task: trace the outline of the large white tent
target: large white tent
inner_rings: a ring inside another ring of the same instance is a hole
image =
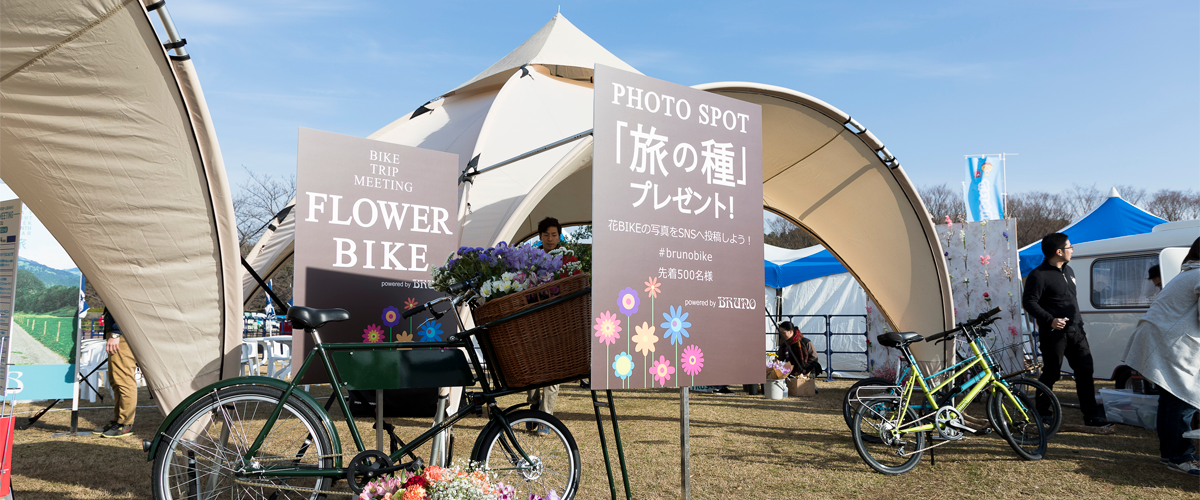
[[[372,139],[459,154],[464,174],[459,193],[461,246],[489,246],[501,241],[518,241],[533,234],[539,219],[552,215],[567,224],[591,222],[591,178],[592,138],[585,133],[592,127],[592,73],[596,64],[636,71],[584,34],[558,14],[526,42],[474,78],[370,135]],[[845,113],[813,97],[785,88],[746,82],[704,84],[696,87],[763,106],[764,152],[764,207],[815,234],[861,283],[895,329],[931,332],[951,327],[953,309],[948,276],[931,220],[903,169],[876,136]],[[260,271],[279,265],[273,258],[254,265]],[[522,155],[557,143],[562,145],[531,156]],[[935,352],[917,354],[933,361]]]
[[[0,2],[0,170],[0,176],[58,240],[113,312],[147,377],[161,410],[168,410],[196,390],[221,378],[236,376],[242,323],[239,252],[230,193],[217,141],[193,65],[180,47],[170,56],[156,34],[143,3],[135,0],[5,1]]]

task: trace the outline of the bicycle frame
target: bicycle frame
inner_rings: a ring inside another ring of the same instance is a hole
[[[978,364],[982,371],[960,386],[949,397],[960,395],[962,390],[967,389],[967,394],[954,408],[961,414],[986,387],[990,387],[994,383],[1008,397],[1017,402],[1023,417],[1027,418],[1028,409],[1021,403],[1020,399],[1013,396],[1006,384],[993,370],[996,366],[987,349],[980,347],[979,336],[973,327],[963,330],[970,340],[969,344],[973,352],[973,356],[927,377],[923,375],[910,349],[906,346],[902,347],[902,351],[907,359],[908,364],[901,376],[904,380],[900,396],[874,396],[866,399],[891,399],[896,398],[904,402],[905,407],[912,407],[912,396],[918,384],[924,393],[926,402],[919,405],[918,409],[930,408],[935,411],[941,407],[933,395],[954,382],[960,376],[967,373]],[[931,423],[907,428],[903,427],[904,412],[897,412],[896,434],[902,434],[931,431],[935,431],[936,423]],[[932,379],[953,371],[944,381],[931,388]],[[907,376],[914,372],[917,377]]]
[[[367,450],[341,387],[345,384],[335,372],[329,353],[339,351],[366,351],[406,349],[465,349],[476,380],[483,392],[469,395],[467,404],[457,412],[401,447],[388,458],[394,463],[468,415],[482,408],[488,408],[489,422],[484,426],[500,425],[508,442],[503,444],[508,452],[517,454],[527,463],[532,463],[516,438],[505,415],[529,403],[524,403],[501,409],[496,404],[496,398],[525,391],[529,388],[512,389],[505,386],[503,377],[496,368],[491,344],[486,335],[487,328],[558,304],[590,292],[590,287],[455,335],[445,342],[333,343],[323,343],[316,329],[304,329],[313,340],[314,347],[286,387],[273,383],[268,384],[284,390],[282,396],[253,443],[242,456],[245,469],[235,471],[236,475],[244,477],[346,477],[338,434],[328,415],[305,393],[296,391],[301,379],[315,360],[319,361],[324,367],[340,409],[346,415],[349,429],[358,454]],[[271,429],[277,421],[285,403],[295,394],[299,394],[325,422],[335,447],[334,468],[299,469],[283,466],[277,468],[257,465],[254,459]],[[219,388],[248,383],[259,383],[262,377],[240,377],[219,382],[199,391],[179,405],[163,423],[153,442],[148,448],[148,457],[152,459],[170,421],[196,398],[215,393]],[[476,337],[488,362],[486,371],[470,340],[472,336]],[[463,325],[457,306],[469,296],[463,295],[453,301],[451,307],[461,330]],[[475,452],[486,432],[481,432],[475,444]],[[488,381],[488,375],[498,382],[494,389]],[[576,379],[564,379],[551,384],[568,382]]]

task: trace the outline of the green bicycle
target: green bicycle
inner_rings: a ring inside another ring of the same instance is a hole
[[[533,493],[548,497],[552,491],[564,499],[574,498],[581,477],[580,453],[570,430],[554,416],[519,405],[499,409],[495,399],[534,387],[506,388],[488,337],[488,328],[590,293],[589,287],[506,317],[452,336],[445,342],[395,343],[323,343],[317,330],[326,323],[350,319],[347,310],[291,307],[287,317],[312,339],[314,347],[290,383],[267,377],[243,377],[221,381],[199,390],[176,407],[145,447],[152,462],[152,486],[155,499],[231,499],[235,498],[316,499],[343,493],[329,490],[338,479],[345,479],[356,496],[374,478],[394,471],[419,469],[425,464],[412,452],[466,416],[485,409],[489,419],[476,439],[469,458],[497,480],[516,487],[522,499]],[[407,444],[392,435],[393,453],[366,448],[354,419],[346,418],[356,452],[344,453],[338,433],[326,409],[297,385],[314,361],[323,366],[334,390],[333,396],[344,415],[351,415],[343,390],[363,390],[481,385],[482,392],[467,394],[467,405]],[[461,327],[458,309],[478,293],[469,283],[452,286],[453,298],[442,297],[404,313],[405,318],[427,309],[438,319],[445,313],[432,308],[448,301]],[[486,372],[470,339],[477,339],[487,364]],[[534,386],[564,383],[583,378],[577,377]]]
[[[931,448],[963,439],[969,435],[984,435],[994,430],[1006,440],[1019,457],[1029,460],[1041,460],[1047,447],[1047,432],[1032,398],[1012,389],[996,375],[989,357],[979,346],[980,329],[1001,310],[996,308],[967,323],[962,323],[955,329],[925,337],[913,332],[891,332],[878,336],[881,345],[900,349],[911,373],[900,385],[861,388],[856,398],[861,405],[855,414],[851,428],[855,449],[863,460],[876,471],[890,475],[903,474],[915,468],[924,452]],[[960,334],[967,336],[974,357],[934,375],[949,373],[943,382],[931,388],[908,346],[917,341],[937,342],[951,340]],[[964,410],[981,394],[987,392],[986,410],[991,427],[978,430],[966,425]],[[934,396],[951,386],[957,378],[978,370],[963,386],[970,388],[957,404],[937,400]],[[926,447],[927,437],[935,433],[943,442]],[[924,395],[924,401],[913,402],[914,394]],[[917,409],[923,410],[919,417]]]

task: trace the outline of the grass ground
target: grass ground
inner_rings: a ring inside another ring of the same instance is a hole
[[[1046,459],[1036,462],[1020,461],[1003,440],[990,434],[937,448],[936,465],[931,465],[927,454],[915,471],[895,478],[874,473],[858,458],[840,413],[841,399],[850,382],[819,383],[820,393],[814,398],[795,398],[773,401],[739,392],[730,396],[693,394],[691,398],[692,498],[900,498],[945,496],[979,497],[1200,499],[1200,480],[1169,471],[1159,463],[1155,432],[1119,424],[1115,435],[1063,433],[1053,437]],[[140,440],[150,438],[162,419],[155,408],[138,409],[135,436],[118,440],[94,437],[52,438],[51,434],[68,430],[70,412],[51,412],[30,429],[16,432],[12,478],[18,499],[137,499],[150,497],[150,466],[140,448]],[[679,499],[679,400],[677,390],[616,392],[615,397],[635,499]],[[570,429],[580,446],[584,472],[579,499],[610,498],[589,394],[580,388],[563,386],[556,414]],[[456,457],[465,453],[485,420],[471,417],[456,426]],[[96,427],[111,419],[111,409],[95,408],[80,411],[80,427]],[[428,420],[390,418],[406,441],[428,427]],[[1055,387],[1064,404],[1077,402],[1070,382]],[[1082,424],[1079,411],[1067,408],[1065,424]],[[18,405],[17,413],[36,410],[41,405]],[[522,396],[510,396],[501,403],[523,402]],[[140,404],[150,405],[142,388]],[[370,429],[370,422],[360,421],[360,428]],[[364,439],[373,444],[373,431]]]
[[[19,313],[14,314],[14,320],[29,334],[48,348],[66,359],[72,359],[74,347],[73,318]]]

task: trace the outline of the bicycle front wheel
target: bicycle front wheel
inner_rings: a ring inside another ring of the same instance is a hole
[[[552,491],[564,500],[572,499],[577,490],[581,474],[580,454],[573,436],[561,421],[549,414],[535,410],[520,410],[506,416],[512,434],[516,439],[515,443],[500,425],[491,425],[486,428],[481,445],[472,459],[498,481],[514,487],[517,493],[515,498],[526,498],[533,494],[549,498]],[[517,446],[529,460],[523,458]]]
[[[861,458],[871,467],[878,472],[889,475],[898,475],[911,471],[919,462],[925,447],[925,432],[899,434],[896,431],[902,423],[910,423],[916,420],[917,416],[913,410],[904,406],[898,401],[863,401],[855,415],[852,430],[854,446]]]
[[[992,426],[1010,445],[1017,455],[1027,460],[1039,460],[1043,457],[1047,447],[1047,431],[1035,407],[1035,400],[1018,390],[1012,390],[1012,397],[1001,391],[998,383],[994,383],[990,397],[987,403],[987,414]]]
[[[213,499],[267,498],[282,499],[319,499],[331,484],[331,478],[315,477],[271,477],[237,476],[234,471],[253,466],[297,471],[333,467],[331,439],[316,412],[296,396],[285,402],[275,423],[268,431],[251,464],[243,464],[243,456],[257,438],[272,412],[280,403],[283,391],[267,386],[245,385],[222,388],[192,404],[170,424],[156,452],[152,469],[153,497],[159,500],[200,498]]]
[[[1010,390],[1020,397],[1029,406],[1034,407],[1041,417],[1042,423],[1046,430],[1047,441],[1060,430],[1062,422],[1062,407],[1059,400],[1052,390],[1038,380],[1023,377],[1006,380]]]

